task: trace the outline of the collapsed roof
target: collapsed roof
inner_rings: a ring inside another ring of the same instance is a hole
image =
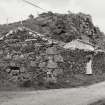
[[[78,49],[86,51],[94,51],[94,48],[92,44],[84,42],[84,41],[77,39],[75,40],[74,40],[64,45],[64,48],[67,49],[72,49],[73,50]]]

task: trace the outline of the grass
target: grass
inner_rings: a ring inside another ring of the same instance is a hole
[[[78,74],[68,78],[60,78],[59,81],[60,86],[64,88],[78,87],[81,86],[87,86],[97,83],[104,81],[105,81],[105,72],[104,74],[96,75],[86,75]]]
[[[105,99],[101,99],[103,100],[99,100],[88,105],[105,105]]]
[[[44,83],[40,85],[36,84],[35,83],[28,87],[20,87],[15,84],[8,82],[7,81],[3,83],[0,83],[0,91],[4,90],[7,91],[23,90],[41,90],[52,89],[67,88],[72,88],[76,87],[87,86],[97,83],[104,81],[105,81],[105,72],[104,74],[96,75],[86,75],[78,74],[67,78],[65,77],[59,77],[58,82],[56,84],[52,83]]]

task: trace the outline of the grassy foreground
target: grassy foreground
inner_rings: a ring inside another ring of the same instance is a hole
[[[0,87],[0,91],[4,91],[3,90],[7,91],[11,91],[24,90],[42,90],[53,89],[68,88],[80,87],[87,86],[98,83],[104,81],[105,81],[105,73],[101,74],[103,75],[79,75],[79,74],[72,77],[66,78],[59,78],[58,82],[55,84],[50,83],[46,84],[47,83],[43,84],[39,83],[41,84],[27,84],[27,82],[23,85],[25,86],[20,87],[13,83],[13,84],[8,82],[0,83],[1,84]]]
[[[89,104],[90,105],[105,105],[105,99],[101,99],[103,100],[99,100],[93,103]]]

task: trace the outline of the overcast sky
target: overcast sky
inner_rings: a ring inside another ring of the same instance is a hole
[[[90,14],[92,16],[94,24],[98,25],[103,32],[105,32],[105,0],[29,0],[27,1],[31,1],[43,8],[44,8],[49,11],[50,10],[56,12],[65,13],[69,10],[76,13],[79,12],[83,12],[87,14]],[[42,11],[24,2],[22,1],[24,0],[0,0],[0,24],[3,24],[7,22],[7,17],[8,19],[8,21],[11,22],[16,21],[27,18],[29,14],[37,15],[36,14],[41,12],[42,12]]]

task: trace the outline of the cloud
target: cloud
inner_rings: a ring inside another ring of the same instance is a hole
[[[77,4],[80,5],[84,13],[88,13],[92,15],[93,20],[94,24],[95,24],[100,27],[101,30],[105,32],[105,0],[77,0]]]
[[[103,17],[102,19],[98,18],[94,18],[93,20],[94,24],[100,28],[100,30],[104,32],[105,34],[105,19]]]
[[[42,0],[44,1],[40,0],[38,1],[43,5],[38,4],[42,7],[45,7],[49,12],[51,10],[55,12],[64,12],[68,10],[68,6],[70,6],[68,4],[70,0]]]
[[[80,5],[82,9],[84,12],[89,13],[99,18],[105,17],[105,0],[76,0],[77,5]]]
[[[69,4],[68,2],[69,6],[68,9],[72,12],[76,12],[76,13],[81,11],[82,10],[80,4],[79,6],[76,2],[78,1],[74,0],[69,0]]]
[[[21,1],[23,0],[16,0],[12,1],[14,0],[8,0],[11,2],[9,2],[5,0],[3,1],[4,0],[0,1],[0,20],[3,20],[1,21],[0,22],[1,23],[5,23],[7,19],[7,17],[9,22],[18,21],[22,18],[24,19],[28,17],[29,14],[33,14],[36,15],[36,13],[35,8],[31,6],[26,4],[23,2]]]
[[[28,0],[31,1],[43,8],[44,8],[48,11],[51,11],[49,10],[56,12],[65,13],[69,10],[73,12],[84,12],[82,13],[90,14],[92,17],[95,24],[98,25],[105,33],[105,24],[104,26],[105,22],[105,0]],[[38,11],[39,13],[43,12],[37,8],[34,7],[28,4],[27,4],[21,0],[0,0],[0,21],[1,19],[0,23],[5,23],[7,18],[9,18],[9,22],[13,21],[17,21],[21,19],[22,17],[23,19],[27,18],[29,14],[33,14],[36,15]]]
[[[82,12],[86,14],[90,14],[92,16],[93,22],[93,23],[99,27],[100,27],[101,30],[105,32],[105,0],[70,0],[69,4],[70,8],[69,9],[73,12]]]

